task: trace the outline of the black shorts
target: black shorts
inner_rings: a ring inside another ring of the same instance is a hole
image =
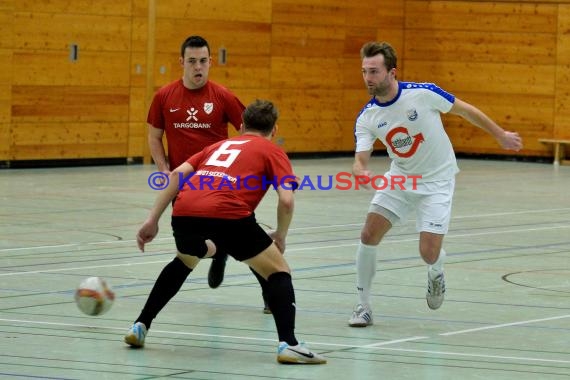
[[[253,215],[240,219],[226,219],[185,216],[172,216],[172,223],[173,233],[178,251],[184,254],[188,254],[192,255],[192,241],[209,239],[213,241],[216,246],[218,252],[224,252],[240,262],[251,258],[257,255],[269,247],[273,242],[271,238],[257,223],[254,215]]]

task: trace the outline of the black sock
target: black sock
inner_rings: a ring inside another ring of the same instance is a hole
[[[299,344],[294,335],[296,310],[295,301],[295,295],[290,274],[285,272],[278,272],[269,276],[267,283],[267,288],[268,302],[274,318],[277,330],[279,341],[284,341],[293,346]]]
[[[266,280],[252,268],[250,267],[251,272],[254,274],[258,281],[261,287],[262,291],[262,295],[264,300],[268,300],[267,299],[268,290],[267,292],[268,285],[268,281]]]
[[[179,290],[192,270],[185,265],[177,256],[170,263],[165,266],[155,282],[144,307],[139,316],[135,322],[143,322],[147,328],[150,328],[152,321],[162,309]]]

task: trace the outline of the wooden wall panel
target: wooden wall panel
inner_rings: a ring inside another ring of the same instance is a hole
[[[82,51],[128,51],[130,47],[130,17],[120,16],[81,14],[61,14],[30,12],[14,13],[13,48],[20,49],[62,50],[68,51],[70,44],[75,43],[79,45],[79,59],[82,60]]]
[[[332,58],[325,60],[318,58],[292,57],[273,57],[271,65],[272,69],[271,78],[271,87],[281,89],[342,89],[342,85],[343,59],[338,59]]]
[[[130,55],[128,51],[122,52],[80,52],[80,59],[76,62],[69,62],[67,51],[43,51],[39,55],[37,51],[14,51],[13,62],[13,82],[14,86],[23,85],[50,86],[108,86],[112,87],[119,86],[129,87],[129,63]]]
[[[162,53],[171,53],[180,56],[180,48],[183,41],[190,35],[200,35],[207,39],[210,45],[213,55],[217,55],[218,49],[223,46],[228,49],[228,57],[241,55],[248,56],[266,56],[270,53],[271,33],[271,29],[270,24],[257,22],[223,21],[207,21],[199,20],[193,21],[190,28],[187,19],[172,19],[159,17],[157,21],[157,33],[156,38],[157,52]]]
[[[190,34],[199,34],[200,29],[194,27],[193,21],[189,26],[188,21],[203,20],[211,21],[214,20],[225,22],[233,22],[240,21],[254,23],[270,23],[272,0],[249,0],[246,2],[238,1],[216,0],[169,0],[169,1],[157,1],[157,13],[160,18],[187,20],[186,30],[191,29],[195,29],[196,33]],[[137,4],[138,7],[145,8],[146,4]],[[137,12],[147,12],[138,9]]]
[[[555,75],[556,69],[555,65],[547,65],[484,63],[441,61],[412,61],[406,60],[407,74],[405,80],[429,82],[435,82],[449,91],[459,96],[463,92],[499,93],[506,94],[534,94],[538,96],[553,96],[555,87]]]
[[[131,1],[103,0],[46,0],[42,1],[30,0],[14,0],[14,4],[15,11],[32,11],[39,13],[45,12],[50,13],[63,13],[67,14],[72,13],[79,14],[102,15],[124,15],[129,16],[131,13]]]
[[[11,125],[8,123],[0,123],[0,160],[5,161],[12,160],[11,151],[11,142],[10,135]]]
[[[282,120],[279,125],[281,130],[276,139],[285,150],[290,153],[295,152],[328,152],[337,150],[341,143],[344,129],[339,120],[316,120],[295,119],[291,120]],[[337,149],[330,149],[334,147]]]
[[[14,159],[39,159],[117,157],[126,157],[127,147],[130,94],[131,6],[130,2],[76,0],[78,1],[53,0],[40,3],[23,0],[14,3],[12,37],[11,95],[10,156]],[[70,58],[70,44],[78,44],[78,60],[73,63]]]
[[[272,29],[271,40],[271,56],[290,56],[317,57],[322,58],[334,52],[342,52],[345,46],[346,32],[346,28],[342,25],[301,25],[275,24]],[[330,57],[334,59],[337,54]]]
[[[3,36],[0,39],[0,49],[12,49],[13,31],[13,10],[10,4],[14,2],[10,1],[7,1],[3,4],[0,4],[0,36]]]
[[[566,139],[570,139],[570,5],[559,5],[557,45],[557,63],[555,101],[555,114],[553,131],[551,136],[540,136],[543,137],[550,137]]]
[[[559,11],[558,5],[541,2],[441,1],[406,1],[405,40],[404,58],[406,65],[405,80],[433,82],[478,107],[505,128],[519,132],[525,143],[524,155],[548,155],[548,148],[538,142],[537,138],[552,137],[555,116],[556,90],[561,88],[559,81],[560,71],[557,52],[560,43],[557,39]],[[513,154],[501,149],[492,137],[458,117],[446,116],[444,122],[457,152],[504,154]]]
[[[128,124],[128,136],[127,157],[143,157],[143,148],[147,143],[146,123],[136,122],[132,122]]]
[[[12,121],[17,122],[65,122],[122,121],[128,121],[129,103],[129,87],[46,86],[15,86],[12,95]]]
[[[555,34],[557,30],[557,4],[543,4],[539,1],[521,1],[517,3],[506,3],[499,1],[492,2],[488,1],[413,1],[407,0],[405,10],[405,29],[460,30],[482,32],[526,32]]]
[[[346,1],[338,0],[273,0],[272,15],[272,24],[316,25],[325,26],[333,26],[335,25],[342,26],[346,23],[345,9]]]
[[[178,60],[180,44],[188,35],[201,34],[210,41],[214,63],[209,77],[235,92],[246,104],[257,98],[271,98],[280,109],[284,147],[292,152],[352,151],[354,147],[352,131],[356,114],[369,99],[362,80],[359,50],[365,41],[382,40],[390,42],[398,52],[398,76],[400,80],[431,81],[479,107],[506,128],[520,131],[526,143],[524,155],[549,155],[549,148],[535,141],[540,137],[570,137],[570,0],[431,1],[409,0],[391,0],[389,6],[381,2],[347,2],[343,0],[253,0],[246,3],[221,0],[156,0],[157,10],[154,62],[147,63],[148,33],[148,1],[84,0],[49,0],[40,2],[29,0],[5,0],[0,3],[0,144],[0,158],[21,159],[138,156],[146,145],[147,67],[152,69],[152,88],[156,89],[182,75]],[[457,117],[445,116],[446,127],[458,152],[511,154],[501,150],[489,136]],[[69,62],[69,46],[72,42],[79,44],[79,61]],[[227,48],[227,65],[218,65],[218,49]],[[39,131],[34,142],[32,133],[24,138],[24,131]]]
[[[11,84],[12,58],[12,52],[8,49],[0,49],[0,123],[9,123],[11,116],[12,88]]]
[[[128,127],[127,123],[14,123],[11,132],[12,147],[11,153],[14,158],[25,160],[33,160],[49,158],[88,158],[111,157],[127,157],[127,141]]]
[[[407,60],[424,60],[428,58],[434,61],[441,61],[522,64],[545,65],[554,65],[556,61],[556,42],[552,34],[528,32],[490,32],[455,30],[433,30],[428,33],[423,29],[410,29],[405,32],[407,40],[414,43],[406,44],[404,54]]]
[[[0,67],[0,160],[10,160],[10,125],[11,120],[12,76],[12,44],[13,36],[12,32],[13,26],[13,12],[15,0],[5,0],[0,3],[0,37]]]

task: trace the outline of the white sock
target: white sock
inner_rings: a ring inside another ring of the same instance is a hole
[[[443,272],[443,265],[445,260],[446,254],[445,250],[442,248],[440,251],[438,258],[434,264],[428,266],[428,274],[430,278],[431,279],[435,278],[438,275]]]
[[[362,304],[370,305],[370,294],[372,282],[376,272],[376,260],[377,246],[371,246],[360,243],[357,249],[356,259],[357,277],[357,287],[359,299],[359,303]]]

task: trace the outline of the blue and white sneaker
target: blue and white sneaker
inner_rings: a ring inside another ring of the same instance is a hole
[[[439,308],[442,304],[444,300],[445,292],[445,280],[444,273],[442,272],[432,277],[428,272],[428,285],[426,295],[426,299],[429,309],[435,310]]]
[[[278,348],[277,362],[285,364],[324,364],[328,361],[324,357],[318,354],[312,352],[306,347],[304,343],[301,343],[295,346],[291,346],[285,342],[280,342]]]
[[[362,304],[358,304],[355,308],[351,317],[348,323],[350,327],[364,327],[368,326],[373,325],[373,319],[372,312],[369,305]]]
[[[143,348],[145,339],[147,333],[147,329],[145,325],[140,322],[136,322],[130,329],[128,333],[124,338],[125,343],[129,344],[130,346],[138,348]]]

